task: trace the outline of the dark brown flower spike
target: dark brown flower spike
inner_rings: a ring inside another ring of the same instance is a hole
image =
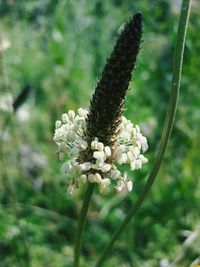
[[[87,121],[86,138],[89,143],[96,137],[106,145],[113,146],[116,140],[118,131],[118,127],[121,122],[121,116],[123,112],[123,106],[126,94],[135,64],[141,40],[142,30],[142,17],[140,13],[136,13],[125,25],[118,38],[110,58],[108,58],[100,79],[97,83],[94,93],[91,100]]]

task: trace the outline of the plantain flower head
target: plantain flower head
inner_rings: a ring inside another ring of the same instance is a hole
[[[71,194],[82,184],[88,183],[95,183],[99,185],[100,193],[104,193],[111,184],[114,185],[116,192],[128,191],[132,191],[132,181],[127,174],[120,171],[120,165],[125,164],[129,164],[131,172],[142,168],[143,164],[147,163],[147,159],[143,154],[148,148],[147,140],[142,134],[138,125],[135,125],[123,115],[125,98],[129,83],[135,64],[139,48],[142,31],[142,18],[140,12],[132,17],[128,23],[126,23],[118,38],[112,53],[105,66],[100,79],[97,83],[88,109],[79,108],[77,114],[71,110],[62,115],[62,119],[57,121],[55,127],[54,141],[58,147],[57,153],[60,160],[65,161],[63,165],[63,170],[69,178],[68,189],[68,193]]]

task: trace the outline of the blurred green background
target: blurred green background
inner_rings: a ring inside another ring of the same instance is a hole
[[[84,195],[84,189],[71,197],[66,195],[66,179],[60,170],[62,165],[55,156],[56,147],[52,141],[55,120],[68,110],[88,106],[93,89],[106,60],[114,45],[119,28],[134,12],[141,11],[144,18],[144,28],[142,48],[139,55],[137,65],[127,98],[125,115],[130,119],[141,126],[143,134],[148,137],[149,149],[147,155],[149,162],[141,171],[130,174],[134,182],[134,191],[127,195],[115,195],[112,190],[103,197],[97,192],[93,196],[87,222],[82,253],[81,266],[92,266],[113,232],[136,199],[153,164],[161,135],[169,96],[171,77],[172,61],[181,1],[147,0],[134,1],[130,0],[91,1],[79,0],[41,0],[37,1],[23,0],[19,1],[9,0],[1,0],[0,8],[0,97],[9,92],[15,99],[26,86],[30,85],[32,89],[27,100],[20,106],[14,115],[0,110],[0,267],[71,267],[73,259],[73,242],[76,223]],[[116,245],[104,266],[141,267],[167,267],[174,260],[174,266],[188,267],[193,266],[200,254],[200,236],[199,232],[200,216],[200,141],[200,93],[199,89],[200,81],[200,40],[199,36],[200,22],[200,2],[193,0],[190,21],[186,43],[180,99],[175,125],[165,158],[154,186],[136,217],[130,224]]]

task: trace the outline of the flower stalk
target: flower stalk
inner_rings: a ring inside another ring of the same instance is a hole
[[[82,236],[85,225],[87,213],[90,201],[94,188],[94,184],[90,183],[88,183],[88,184],[85,195],[84,200],[80,213],[79,222],[78,220],[78,225],[75,238],[74,255],[74,267],[78,267],[79,266],[80,252]]]
[[[178,28],[177,38],[174,57],[173,59],[172,80],[171,90],[170,97],[164,126],[162,134],[159,148],[156,159],[151,172],[143,189],[138,198],[136,202],[129,211],[125,218],[119,227],[115,232],[96,263],[95,267],[99,267],[103,265],[114,244],[118,239],[121,234],[126,228],[144,201],[154,182],[156,178],[162,162],[171,133],[173,126],[176,113],[180,87],[181,76],[182,70],[184,49],[189,17],[190,12],[191,0],[183,0],[182,3],[181,11]]]

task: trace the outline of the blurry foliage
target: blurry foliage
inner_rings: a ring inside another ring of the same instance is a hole
[[[0,5],[1,26],[0,31],[1,37],[8,39],[12,47],[0,54],[0,93],[8,91],[16,98],[25,86],[29,85],[33,88],[25,102],[14,115],[0,113],[0,155],[1,159],[0,178],[0,263],[1,267],[21,266],[28,267],[50,266],[55,267],[72,266],[75,224],[85,191],[72,197],[66,195],[65,177],[60,170],[61,165],[56,158],[54,145],[52,139],[55,121],[68,109],[76,109],[80,106],[87,107],[93,88],[106,59],[114,44],[117,32],[122,24],[135,12],[140,10],[144,18],[144,30],[142,47],[137,66],[127,99],[126,114],[134,123],[140,123],[144,133],[148,138],[150,146],[148,154],[149,164],[139,173],[129,174],[133,176],[135,190],[129,196],[114,196],[112,192],[103,197],[97,194],[93,196],[84,242],[82,266],[91,266],[131,205],[136,199],[153,164],[162,129],[169,96],[173,52],[180,5],[180,1],[148,0],[135,1],[125,0],[99,1],[56,0],[25,1],[1,0]],[[200,82],[199,69],[200,40],[199,35],[200,21],[199,17],[200,5],[198,1],[193,1],[191,16],[186,44],[180,100],[175,126],[165,159],[157,180],[152,190],[141,209],[116,245],[105,266],[164,266],[163,262],[172,261],[182,249],[183,242],[197,227],[200,222],[199,210],[200,196],[199,163],[200,101],[199,86]],[[200,238],[198,237],[190,247],[180,263],[182,267],[190,265],[200,254]],[[29,111],[28,119],[22,115]],[[26,103],[28,109],[23,110]]]

